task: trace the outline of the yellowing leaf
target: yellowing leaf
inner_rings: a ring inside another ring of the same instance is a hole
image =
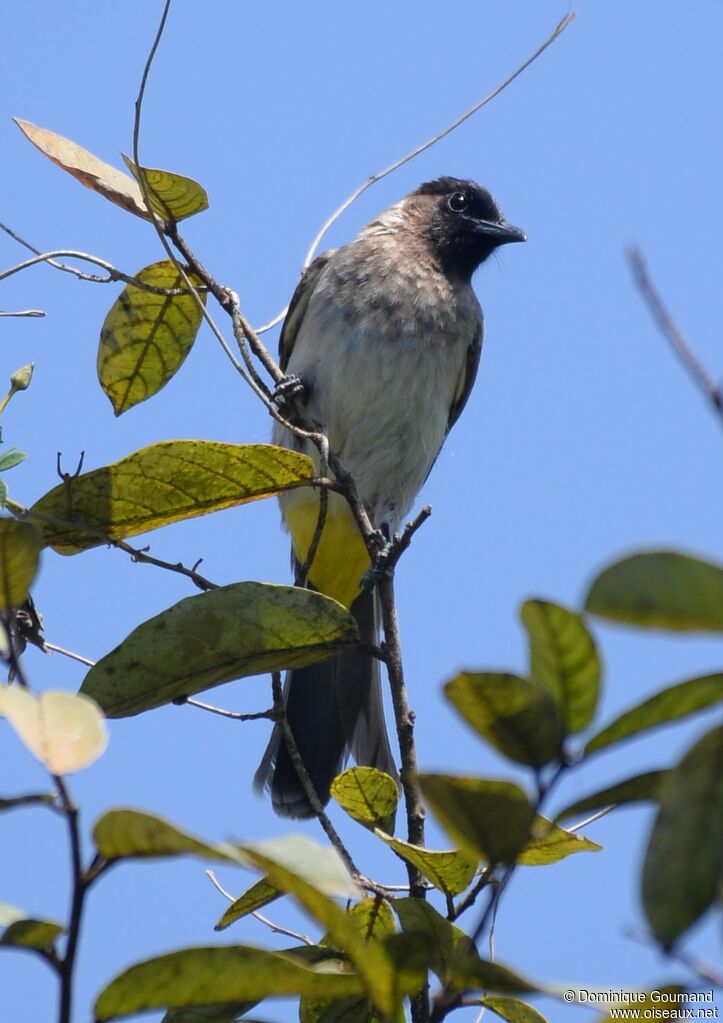
[[[419,779],[423,794],[437,817],[455,841],[471,860],[483,859],[490,863],[508,863],[514,861],[529,837],[534,811],[522,789],[510,782],[436,774],[420,774]]]
[[[719,673],[691,679],[660,691],[624,713],[589,740],[585,748],[586,755],[659,726],[682,718],[723,701],[723,674]]]
[[[60,775],[74,772],[89,766],[103,753],[107,745],[107,733],[104,718],[96,703],[90,697],[59,691],[47,691],[38,696],[18,686],[1,686],[0,691],[0,713],[6,717],[26,747],[51,773]]]
[[[43,129],[25,120],[13,118],[16,124],[28,139],[53,162],[69,173],[85,186],[97,192],[115,204],[144,219],[149,219],[138,184],[132,177],[99,159],[76,143],[47,129]]]
[[[359,977],[342,969],[329,960],[307,964],[288,953],[266,951],[246,946],[215,947],[186,949],[145,961],[130,967],[108,984],[98,997],[94,1011],[96,1020],[104,1021],[153,1009],[192,1006],[222,1005],[226,1003],[256,1001],[272,996],[311,995],[325,997],[347,997],[360,994],[362,987]]]
[[[315,474],[314,464],[308,456],[271,445],[258,444],[240,445],[198,440],[176,440],[152,444],[107,466],[82,474],[68,483],[57,486],[38,500],[30,510],[42,534],[43,543],[63,554],[73,554],[115,539],[123,539],[176,522],[277,494],[312,478]]]
[[[608,566],[592,583],[585,602],[585,609],[592,614],[628,624],[685,631],[702,630],[723,632],[723,566],[675,551],[649,551],[632,555]]]
[[[533,835],[516,858],[516,862],[521,865],[533,866],[548,865],[559,861],[579,852],[602,851],[601,846],[583,836],[566,830],[554,824],[539,814],[533,824]]]
[[[186,598],[135,629],[116,649],[104,657],[87,673],[80,690],[96,699],[109,718],[130,716],[241,677],[305,665],[332,655],[357,639],[356,623],[347,610],[331,599],[310,590],[244,581]]]
[[[234,901],[226,910],[213,929],[219,931],[223,930],[239,919],[260,909],[284,895],[281,891],[265,879],[263,877]]]
[[[457,895],[467,888],[475,874],[477,863],[458,850],[449,850],[437,851],[419,847],[386,834],[378,828],[374,833],[403,858],[417,867],[424,876],[438,889],[448,895]]]
[[[469,724],[495,748],[514,761],[535,767],[541,767],[559,757],[564,736],[562,717],[551,695],[540,685],[514,674],[485,672],[462,672],[445,685],[445,695]]]
[[[202,318],[201,310],[192,294],[162,295],[128,284],[110,309],[101,330],[97,362],[99,381],[117,416],[157,393],[172,378],[187,356],[195,340]],[[137,272],[137,279],[146,284],[165,289],[185,288],[183,280],[172,260],[165,260],[150,265]],[[198,288],[201,284],[198,278],[189,273],[190,281]],[[202,303],[206,302],[205,292],[201,294]]]
[[[399,791],[396,783],[392,777],[384,772],[374,768],[363,766],[355,766],[344,771],[333,780],[330,793],[343,809],[355,820],[371,830],[378,828],[387,833],[393,830],[396,811],[399,800]]]
[[[530,675],[533,680],[546,688],[559,707],[567,732],[576,733],[588,725],[595,713],[600,691],[601,667],[594,641],[581,616],[549,601],[529,600],[521,607],[521,617],[529,636],[530,656]]]
[[[0,945],[39,950],[51,948],[56,938],[65,930],[62,926],[54,921],[32,918],[23,911],[4,903],[0,903]]]
[[[0,517],[0,610],[8,610],[19,607],[25,600],[38,569],[40,548],[40,536],[38,530],[30,523]]]
[[[107,812],[98,819],[93,828],[93,838],[99,854],[108,860],[132,857],[147,859],[181,855],[195,855],[204,860],[215,860],[238,863],[238,858],[230,847],[208,843],[178,828],[169,822],[148,813],[129,808],[119,808]]]
[[[165,170],[140,167],[127,155],[122,154],[125,163],[140,186],[142,182],[141,175],[145,180],[151,207],[164,221],[179,221],[208,208],[208,195],[200,184],[193,179]]]

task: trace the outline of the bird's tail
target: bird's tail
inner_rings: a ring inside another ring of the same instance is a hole
[[[323,805],[329,800],[331,781],[340,772],[350,751],[358,764],[378,768],[397,778],[397,773],[385,726],[378,659],[353,648],[329,660],[289,671],[285,683],[286,715],[300,754],[318,796]],[[284,742],[280,726],[276,725],[254,781],[256,789],[270,788],[273,807],[280,816],[296,818],[312,817],[314,812],[300,783]],[[374,592],[362,592],[350,609],[358,624],[360,638],[367,643],[377,643],[376,598]]]

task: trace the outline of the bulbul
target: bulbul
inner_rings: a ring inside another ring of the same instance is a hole
[[[488,191],[472,181],[444,177],[424,184],[365,226],[353,242],[320,255],[302,276],[289,307],[280,338],[280,364],[285,373],[300,377],[309,414],[326,429],[330,444],[352,476],[373,523],[390,538],[398,530],[429,473],[450,430],[466,404],[476,376],[483,337],[483,314],[470,282],[475,269],[500,245],[526,240],[524,232],[506,222],[498,204]],[[331,783],[350,752],[357,762],[397,775],[384,721],[378,660],[354,648],[331,659],[288,672],[285,685],[286,715],[308,774],[322,803],[329,800]],[[368,553],[344,498],[330,492],[325,525],[308,577],[310,585],[349,608],[357,623],[361,640],[378,643],[378,610],[374,592],[361,586],[369,566]],[[301,818],[313,815],[277,725],[255,778],[256,788],[270,787],[274,810],[281,816]],[[317,525],[320,495],[309,487],[288,491],[281,499],[282,515],[291,537],[294,561],[303,565]],[[276,423],[273,443],[318,457],[312,446]]]

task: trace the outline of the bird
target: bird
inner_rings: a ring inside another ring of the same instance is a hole
[[[484,331],[484,315],[471,284],[473,272],[501,245],[527,240],[524,231],[508,223],[492,193],[473,181],[446,176],[424,183],[369,222],[350,243],[323,253],[303,272],[288,309],[279,339],[280,369],[303,388],[303,402],[310,416],[326,430],[330,446],[352,477],[373,524],[388,539],[395,536],[429,474],[447,436],[467,402],[477,374]],[[378,658],[353,646],[329,659],[287,672],[284,689],[286,717],[302,760],[322,806],[330,799],[330,786],[351,753],[357,764],[379,769],[399,780],[385,725]],[[365,644],[379,644],[378,596],[363,580],[369,580],[370,557],[344,497],[330,491],[324,527],[308,575],[308,585],[350,609]],[[270,789],[273,809],[281,817],[306,818],[314,815],[277,723],[254,780],[256,790]],[[304,564],[318,523],[320,496],[313,488],[298,488],[280,496],[283,522],[291,537],[293,563]],[[313,445],[275,422],[272,443],[320,458]]]

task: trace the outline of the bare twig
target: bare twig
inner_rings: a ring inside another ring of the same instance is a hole
[[[218,584],[212,582],[195,571],[200,561],[190,568],[179,562],[173,563],[154,557],[148,553],[149,548],[136,548],[122,540],[107,540],[109,544],[130,555],[132,561],[137,563],[148,564],[176,573],[186,576],[201,590],[206,591],[217,588]]]
[[[570,12],[560,21],[551,34],[523,63],[492,90],[470,108],[429,139],[398,159],[382,170],[373,174],[354,190],[324,223],[314,239],[306,256],[303,266],[304,270],[311,264],[322,240],[330,228],[349,207],[370,187],[412,160],[448,135],[495,98],[529,67],[562,33],[572,22],[576,16],[574,12]]]
[[[575,833],[602,818],[617,808],[618,804],[613,804],[603,808],[574,825],[566,829],[570,833]]]
[[[11,311],[0,311],[0,317],[29,318],[40,318],[45,317],[46,313],[42,310],[36,309],[27,309],[29,310]]]
[[[57,653],[90,667],[94,666],[95,662],[82,655],[45,640],[43,640],[43,650]]]
[[[272,672],[273,707],[276,721],[281,726],[284,743],[300,784],[314,812],[327,836],[354,878],[359,880],[362,876],[356,865],[326,813],[304,764],[290,726],[287,719],[280,672]]]
[[[275,716],[273,708],[261,712],[249,713],[245,713],[237,712],[215,706],[190,697],[185,697],[177,702],[181,705],[189,705],[197,708],[229,719],[242,721],[259,720],[263,719],[270,720],[274,720]]]
[[[34,252],[35,256],[0,272],[0,281],[33,266],[44,262],[57,269],[74,275],[79,279],[95,283],[107,283],[124,282],[143,290],[169,297],[187,294],[187,288],[166,289],[142,282],[132,275],[123,272],[107,261],[94,255],[76,250],[62,249],[42,252],[26,242],[4,225],[0,224],[0,228]],[[106,276],[86,273],[73,266],[58,261],[59,257],[79,259],[106,270]],[[42,311],[30,310],[20,314],[12,314],[8,313],[0,315],[45,315]]]
[[[636,247],[631,247],[628,252],[628,260],[637,286],[652,316],[693,380],[703,394],[711,403],[719,416],[723,417],[723,392],[718,384],[712,379],[672,317],[650,277],[641,250]]]
[[[257,911],[254,911],[250,914],[267,927],[274,933],[281,934],[308,945],[315,945],[316,943],[311,937],[289,929],[275,923]],[[236,898],[222,886],[215,875],[214,871],[207,869],[206,874],[211,882],[216,888],[226,899],[232,903],[236,901]]]
[[[70,795],[64,780],[61,776],[53,775],[53,779],[60,795],[61,806],[67,821],[70,842],[72,887],[71,906],[66,947],[65,952],[59,963],[59,970],[61,989],[59,1023],[71,1023],[75,956],[80,932],[85,895],[87,891],[88,883],[83,874],[78,816],[78,810]]]
[[[474,905],[477,899],[486,886],[490,884],[493,874],[493,869],[488,866],[483,869],[480,874],[476,883],[465,896],[454,908],[453,914],[448,918],[454,920],[458,919],[461,915]]]

